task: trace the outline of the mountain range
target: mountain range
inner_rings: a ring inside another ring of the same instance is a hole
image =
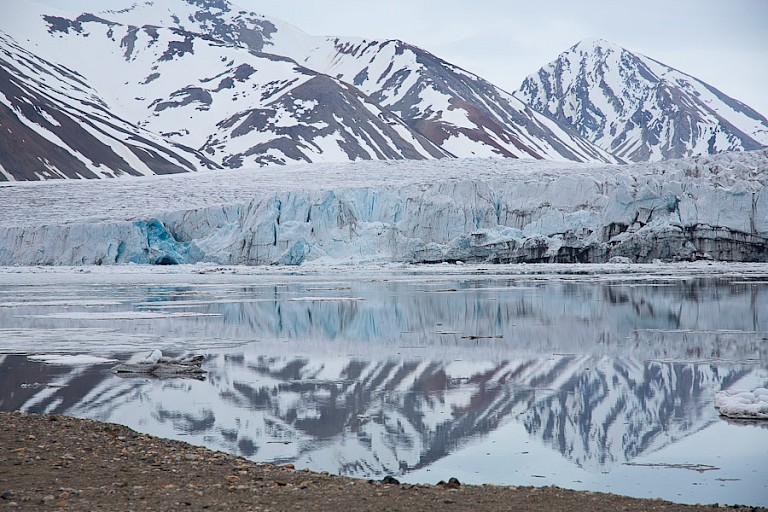
[[[768,144],[768,119],[692,77],[599,40],[580,43],[510,94],[482,78],[404,41],[311,36],[286,23],[242,10],[225,0],[145,1],[120,10],[74,16],[25,0],[15,3],[0,23],[0,122],[9,134],[0,139],[0,180],[109,177],[127,174],[164,174],[211,168],[234,168],[308,162],[489,157],[616,163],[758,148]]]

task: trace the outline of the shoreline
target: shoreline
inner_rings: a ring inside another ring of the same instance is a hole
[[[415,485],[362,480],[282,466],[260,463],[185,443],[138,433],[125,426],[63,416],[46,416],[14,412],[0,414],[0,510],[233,510],[303,510],[336,512],[340,509],[381,511],[388,510],[435,510],[580,511],[647,510],[691,512],[720,510],[725,506],[677,504],[657,499],[643,499],[586,491],[575,491],[554,487],[523,487],[487,485],[464,485],[449,480],[452,475],[439,475],[448,485]],[[768,509],[750,506],[726,506],[730,510],[763,511]]]

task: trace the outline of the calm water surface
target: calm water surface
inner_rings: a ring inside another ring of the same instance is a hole
[[[758,266],[732,271],[649,269],[648,273],[594,272],[587,267],[528,272],[503,267],[451,269],[411,267],[303,272],[198,268],[158,272],[76,270],[0,272],[0,409],[78,416],[125,424],[139,431],[183,440],[255,459],[364,478],[393,475],[405,481],[432,483],[455,476],[464,482],[522,485],[553,485],[688,502],[768,505],[768,423],[733,423],[720,418],[712,405],[715,390],[768,386],[768,271]],[[193,351],[205,354],[205,380],[125,378],[111,372],[112,364],[49,364],[29,358],[34,355],[83,354],[126,360],[158,347],[170,355]]]

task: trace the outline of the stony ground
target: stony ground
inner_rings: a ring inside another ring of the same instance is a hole
[[[122,426],[66,417],[0,413],[0,510],[175,511],[179,510],[276,511],[412,511],[416,510],[481,511],[692,511],[723,510],[715,506],[685,506],[657,500],[642,500],[607,494],[570,491],[554,487],[540,488],[461,485],[457,480],[441,485],[407,485],[394,482],[372,482],[257,463],[233,456],[178,442],[151,437]],[[740,510],[761,510],[746,506]]]

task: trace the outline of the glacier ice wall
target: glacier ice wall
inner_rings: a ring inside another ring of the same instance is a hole
[[[223,199],[212,184],[210,203],[200,199],[207,186],[195,175],[176,182],[175,208],[147,200],[142,208],[121,216],[114,213],[121,205],[110,204],[80,217],[40,216],[33,211],[0,224],[0,265],[173,264],[204,262],[257,265],[268,264],[298,265],[308,261],[327,262],[604,262],[615,258],[632,261],[712,259],[738,261],[768,261],[768,150],[632,166],[556,165],[540,163],[465,161],[391,165],[374,163],[346,164],[346,171],[371,176],[369,183],[338,181],[339,170],[298,169],[280,185],[260,186],[258,179],[246,174],[227,174],[230,189],[242,188]],[[134,181],[122,200],[128,202],[159,182],[146,178]],[[83,208],[79,195],[88,195],[87,187],[69,188],[56,199]],[[2,187],[0,197],[7,209],[23,207],[13,187]],[[121,195],[118,181],[112,202]],[[312,181],[302,181],[302,175],[312,176]]]

